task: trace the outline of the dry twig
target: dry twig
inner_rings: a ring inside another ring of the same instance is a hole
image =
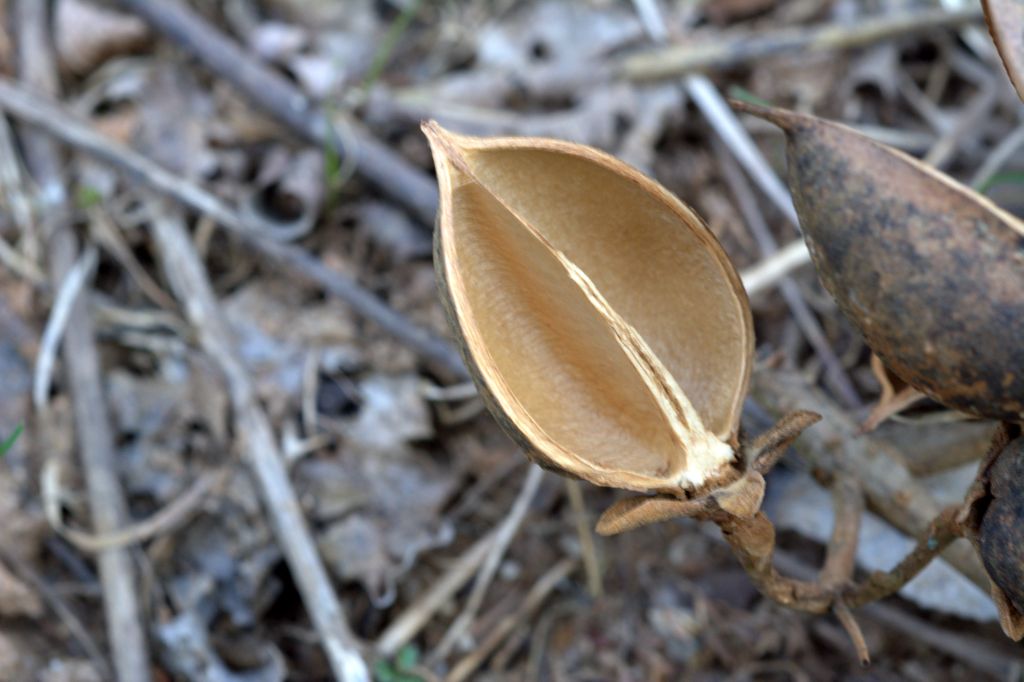
[[[478,574],[469,597],[463,610],[450,626],[438,645],[434,649],[427,664],[428,666],[447,657],[460,638],[468,631],[481,607],[488,589],[511,542],[523,521],[543,478],[544,472],[536,465],[531,465],[518,496],[497,530],[495,541],[491,546]]]
[[[415,325],[353,280],[331,269],[299,247],[274,242],[246,226],[231,207],[197,185],[170,172],[158,164],[96,132],[92,127],[57,104],[27,91],[8,80],[0,78],[0,108],[94,157],[111,164],[159,192],[172,197],[199,212],[212,218],[241,237],[244,243],[300,280],[313,282],[344,301],[358,314],[376,324],[383,330],[418,353],[442,374],[464,380],[468,375],[458,354],[448,343]]]
[[[41,577],[34,572],[30,566],[4,548],[0,547],[0,562],[4,563],[18,579],[32,587],[66,628],[69,634],[87,656],[97,672],[105,678],[111,678],[110,662],[105,657],[86,626],[71,609],[60,594]]]
[[[729,39],[696,43],[692,41],[648,50],[624,58],[616,70],[620,77],[638,80],[669,78],[689,73],[753,62],[774,55],[847,49],[944,27],[953,28],[978,22],[982,18],[981,7],[973,7],[953,12],[939,9],[909,10],[893,14],[868,17],[848,24],[838,23],[819,26],[788,28],[734,36]]]
[[[44,467],[42,491],[47,519],[56,530],[77,548],[86,552],[94,553],[144,542],[162,534],[172,532],[189,521],[211,494],[215,494],[227,479],[230,469],[214,470],[201,475],[192,485],[174,498],[169,504],[142,521],[132,523],[108,534],[94,534],[70,528],[63,522],[60,504],[62,496],[58,489],[60,473],[56,461]]]
[[[595,599],[602,597],[604,592],[601,568],[594,537],[584,502],[582,487],[579,481],[574,479],[565,479],[566,494],[569,500],[580,544],[581,556],[586,576],[588,591],[591,597]]]
[[[376,643],[376,649],[384,657],[394,656],[403,646],[413,639],[454,594],[465,584],[485,559],[496,540],[498,530],[497,528],[478,540],[469,548],[424,592],[397,617],[393,620],[379,637]]]
[[[290,480],[270,422],[258,400],[252,380],[239,358],[237,348],[201,262],[187,233],[183,219],[176,208],[153,201],[152,230],[158,248],[160,261],[173,290],[184,305],[189,319],[196,329],[203,349],[214,361],[224,375],[234,411],[235,429],[243,455],[257,482],[267,514],[309,615],[318,633],[334,675],[345,682],[369,682],[369,673],[359,651],[359,646],[345,619],[344,612],[321,560]]]
[[[796,281],[789,277],[784,277],[778,282],[779,290],[804,336],[825,367],[825,378],[831,390],[842,400],[846,407],[853,409],[861,407],[861,401],[852,383],[813,312],[805,300]],[[747,225],[753,234],[763,257],[768,257],[778,252],[778,245],[759,210],[752,190],[733,160],[721,152],[719,158],[725,180],[729,186]]]
[[[484,662],[518,626],[526,621],[541,605],[558,584],[575,570],[579,560],[573,558],[564,558],[543,574],[531,588],[519,608],[496,624],[479,647],[456,664],[446,678],[446,682],[460,682],[470,678]]]
[[[129,515],[116,471],[115,450],[102,383],[100,362],[86,296],[82,294],[70,309],[62,347],[74,410],[76,429],[93,522],[99,533],[117,532]],[[108,632],[117,678],[123,682],[145,682],[151,675],[147,639],[140,618],[140,608],[134,567],[128,549],[117,548],[103,551],[98,558]],[[27,164],[39,187],[42,207],[51,221],[48,236],[49,269],[54,288],[59,289],[76,259],[77,240],[67,220],[67,193],[64,187],[58,150],[49,138],[27,131],[22,140]],[[16,4],[21,77],[38,90],[54,94],[57,89],[57,71],[49,35],[48,4],[29,0],[21,0]]]
[[[782,413],[810,407],[823,415],[821,425],[807,431],[794,443],[794,449],[818,477],[829,479],[845,472],[856,478],[862,486],[869,506],[883,518],[900,530],[914,537],[927,533],[932,522],[941,512],[939,505],[908,470],[897,450],[870,434],[860,435],[857,424],[840,408],[819,390],[807,385],[800,377],[776,371],[756,373],[752,379],[752,395],[773,412]],[[948,548],[943,556],[951,565],[984,590],[988,590],[988,578],[977,557],[967,544],[959,544]]]
[[[311,101],[300,90],[249,53],[178,0],[120,0],[121,5],[145,19],[152,27],[178,44],[219,76],[231,83],[255,104],[276,118],[302,139],[319,146],[329,145],[343,158],[351,158],[358,171],[397,202],[410,208],[422,224],[433,225],[437,207],[437,194],[434,182],[425,174],[377,139],[357,121],[344,113],[333,113]]]

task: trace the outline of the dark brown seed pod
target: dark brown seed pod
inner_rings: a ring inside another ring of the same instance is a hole
[[[1024,614],[1024,439],[1018,438],[1003,451],[989,473],[991,501],[983,516],[978,535],[980,553],[989,576],[1000,587],[1007,598],[1019,613]]]
[[[1013,422],[1024,422],[1024,223],[982,196],[914,158],[876,142],[845,126],[789,111],[735,102],[734,107],[780,126],[787,135],[788,180],[808,247],[822,282],[885,365],[906,382],[941,403],[972,414]]]

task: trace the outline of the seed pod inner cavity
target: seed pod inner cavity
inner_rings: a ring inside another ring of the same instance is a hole
[[[737,417],[748,374],[752,338],[745,298],[732,269],[723,267],[724,253],[695,215],[651,181],[622,175],[623,164],[579,145],[527,139],[482,140],[460,137],[428,124],[443,199],[438,229],[439,272],[455,323],[482,386],[500,409],[499,420],[555,467],[600,484],[646,490],[691,489],[718,475],[733,461]]]

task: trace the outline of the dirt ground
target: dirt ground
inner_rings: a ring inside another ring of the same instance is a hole
[[[1024,215],[1024,112],[972,0],[661,0],[256,0],[194,1],[0,0],[0,266],[0,442],[22,427],[0,464],[0,682],[329,680],[348,667],[351,680],[667,681],[672,680],[1022,680],[1024,651],[1002,634],[980,565],[966,544],[895,596],[855,612],[873,662],[862,667],[845,630],[833,616],[798,613],[761,597],[715,526],[679,519],[608,538],[594,534],[595,519],[622,494],[541,471],[498,428],[468,382],[438,298],[430,250],[437,191],[423,119],[466,134],[556,137],[598,147],[650,174],[704,217],[749,287],[757,339],[755,376],[742,427],[760,433],[792,405],[825,414],[769,476],[765,508],[779,527],[777,566],[784,573],[812,579],[825,556],[834,507],[825,487],[839,461],[883,461],[923,502],[902,516],[869,492],[858,561],[860,575],[895,565],[940,506],[960,500],[995,428],[898,391],[802,258],[785,186],[785,140],[773,126],[722,106],[725,97],[764,102],[837,120],[938,167],[1016,215]]]

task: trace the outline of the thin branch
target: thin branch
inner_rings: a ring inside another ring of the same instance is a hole
[[[604,592],[600,562],[598,558],[597,549],[584,501],[582,486],[578,480],[566,478],[565,483],[566,492],[576,527],[584,569],[586,576],[588,592],[592,598],[597,599],[603,596]]]
[[[258,107],[277,119],[299,137],[318,146],[330,145],[343,159],[350,159],[360,173],[397,202],[410,208],[423,224],[432,226],[438,205],[436,185],[428,176],[378,140],[360,123],[346,114],[332,112],[314,103],[294,85],[178,0],[119,0],[121,5],[144,19],[154,28],[195,57],[214,73],[235,86]]]
[[[911,615],[893,605],[882,603],[872,603],[858,610],[862,615],[909,638],[919,641],[939,652],[961,661],[977,670],[999,679],[1010,679],[1009,675],[1015,668],[1019,668],[1019,660],[1015,657],[1004,653],[987,640],[960,630],[953,631],[945,630],[923,619]],[[776,563],[787,572],[803,579],[812,579],[816,571],[787,551],[779,550],[776,554]]]
[[[425,627],[433,617],[469,579],[488,555],[498,533],[497,528],[478,540],[453,563],[397,617],[393,619],[377,640],[376,649],[384,658],[393,656]]]
[[[852,562],[848,555],[848,545],[829,553],[837,558],[826,564],[825,578],[814,581],[797,579],[780,575],[774,566],[775,532],[774,526],[762,512],[748,519],[721,513],[713,513],[707,516],[719,526],[741,564],[763,595],[782,605],[798,610],[814,613],[825,613],[840,599],[848,606],[854,608],[894,594],[917,575],[956,538],[962,536],[962,529],[955,519],[961,507],[955,506],[943,511],[931,524],[928,532],[921,537],[913,550],[895,567],[887,571],[876,571],[863,582],[846,589],[831,573],[845,572]]]
[[[841,600],[837,600],[833,606],[833,612],[839,622],[850,638],[855,650],[855,652],[862,666],[866,666],[870,665],[870,654],[863,633],[850,608]]]
[[[810,385],[801,377],[778,371],[756,372],[751,381],[751,395],[761,404],[777,415],[808,408],[822,414],[823,419],[817,427],[809,430],[794,443],[794,450],[810,469],[827,480],[845,472],[857,479],[863,487],[869,507],[898,529],[914,537],[927,532],[930,524],[943,509],[908,470],[899,450],[871,434],[860,435],[859,427],[844,410],[820,390]],[[985,591],[989,584],[988,577],[971,547],[964,544],[950,546],[943,556],[952,566]]]
[[[91,126],[52,101],[25,90],[9,80],[0,77],[0,108],[91,156],[111,164],[148,186],[212,218],[241,237],[243,243],[286,270],[297,279],[315,283],[347,303],[355,313],[373,322],[388,334],[415,351],[441,373],[460,380],[468,379],[468,374],[458,354],[448,343],[414,324],[350,278],[328,267],[298,246],[273,242],[257,231],[247,227],[233,208],[197,185],[172,173],[153,161],[95,131]]]
[[[779,290],[803,335],[825,368],[825,379],[828,386],[842,401],[847,408],[856,409],[862,406],[860,398],[840,360],[831,346],[820,324],[804,298],[799,286],[791,277],[785,277],[778,282]],[[749,184],[732,158],[723,151],[720,143],[715,145],[724,177],[736,201],[744,220],[754,237],[763,257],[767,257],[778,251],[778,245],[758,207],[756,198]],[[729,108],[722,107],[730,118],[736,118]]]
[[[615,70],[620,77],[635,80],[664,79],[691,73],[755,62],[764,58],[781,54],[804,54],[853,48],[946,27],[953,28],[976,23],[982,18],[981,7],[974,6],[958,11],[950,11],[938,9],[913,10],[867,17],[854,22],[790,28],[737,34],[721,39],[698,42],[691,40],[648,50],[625,57]]]
[[[128,516],[126,501],[117,476],[116,451],[103,389],[100,360],[88,306],[88,296],[83,293],[71,307],[63,343],[63,351],[75,418],[75,424],[93,524],[99,533],[111,533],[122,527]],[[144,682],[151,678],[148,644],[141,618],[135,572],[130,553],[124,548],[105,550],[98,558],[107,628],[117,679],[123,682]],[[50,138],[28,132],[22,139],[27,164],[40,189],[40,200],[52,227],[47,237],[51,283],[58,290],[72,268],[78,249],[76,236],[65,219],[67,197],[58,150]],[[18,0],[15,17],[21,76],[36,89],[54,95],[58,86],[56,63],[49,33],[49,4],[31,0]]]
[[[234,412],[235,428],[246,462],[254,474],[265,509],[308,613],[318,633],[334,675],[345,682],[368,682],[370,678],[357,642],[346,621],[343,609],[320,557],[291,482],[270,421],[260,405],[253,383],[239,357],[237,345],[228,328],[202,264],[189,238],[179,209],[154,201],[151,230],[157,244],[160,262],[175,293],[185,306],[188,318],[196,329],[203,349],[216,363],[226,380]]]
[[[858,585],[844,595],[844,599],[852,608],[875,601],[895,593],[918,574],[955,539],[964,535],[957,518],[961,505],[954,505],[944,510],[930,525],[926,533],[920,538],[912,551],[896,566],[888,571],[874,573],[863,583]]]
[[[775,287],[778,281],[786,277],[792,272],[806,265],[811,262],[810,254],[803,239],[797,238],[758,263],[740,272],[741,279],[747,292],[751,297]]]
[[[437,662],[446,658],[459,639],[466,633],[477,615],[492,581],[509,546],[527,513],[543,478],[544,471],[535,465],[531,465],[518,495],[511,508],[499,527],[494,542],[491,546],[478,574],[463,610],[453,622],[432,652],[427,664],[428,668]]]
[[[861,521],[864,510],[864,500],[862,491],[858,482],[850,476],[844,475],[837,478],[833,485],[835,519],[832,533],[827,549],[826,558],[819,579],[825,586],[838,587],[848,584],[854,574]]]
[[[542,575],[528,592],[521,606],[513,613],[507,616],[497,623],[479,647],[456,664],[446,679],[446,682],[460,682],[470,678],[483,663],[517,627],[526,621],[543,603],[558,584],[575,570],[579,560],[573,558],[564,558]]]

